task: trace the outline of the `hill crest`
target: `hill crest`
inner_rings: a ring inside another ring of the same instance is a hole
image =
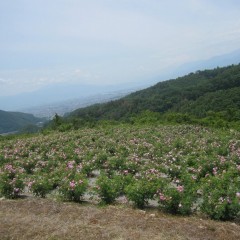
[[[130,118],[135,115],[148,110],[160,113],[175,112],[191,114],[197,117],[206,117],[209,111],[218,112],[229,110],[236,112],[240,117],[240,64],[220,68],[216,68],[211,70],[198,71],[179,78],[160,82],[153,86],[130,94],[120,99],[101,104],[97,104],[84,108],[73,111],[70,116],[84,119],[103,120],[125,120]],[[206,104],[210,102],[215,103],[212,105]],[[217,101],[218,98],[222,101]],[[204,105],[200,103],[205,103]]]

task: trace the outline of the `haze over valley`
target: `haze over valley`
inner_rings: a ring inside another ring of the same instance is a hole
[[[34,91],[30,92],[7,96],[0,96],[0,109],[8,111],[17,111],[34,114],[37,117],[43,117],[50,118],[57,113],[62,116],[71,111],[97,103],[105,102],[120,98],[130,93],[153,85],[160,81],[171,79],[193,72],[200,70],[226,66],[233,64],[238,64],[240,61],[240,50],[239,50],[220,56],[216,56],[207,60],[188,63],[182,65],[174,69],[167,70],[155,77],[139,80],[139,82],[131,82],[124,84],[101,85],[79,84],[75,83],[75,84],[60,83],[52,84]]]
[[[0,1],[0,52],[0,109],[7,111],[24,111],[49,117],[49,109],[53,109],[61,115],[67,111],[97,102],[105,101],[122,96],[131,92],[151,86],[160,81],[171,79],[199,70],[210,69],[239,63],[240,47],[240,37],[239,2],[235,0],[226,1],[186,0],[181,1],[131,0],[115,1],[107,0],[71,1],[21,0],[16,2],[6,1]],[[46,113],[42,110],[46,107]]]

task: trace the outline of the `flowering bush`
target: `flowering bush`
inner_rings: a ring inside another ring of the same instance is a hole
[[[183,171],[181,174],[180,179],[175,179],[169,184],[164,185],[162,189],[159,189],[158,193],[159,201],[159,207],[164,210],[171,213],[175,214],[179,214],[186,215],[191,213],[194,209],[193,207],[197,199],[197,188],[198,186],[196,182],[196,178],[189,174]]]
[[[201,206],[201,210],[212,218],[218,220],[230,220],[240,216],[240,192],[239,194],[240,186],[240,178],[237,183],[233,181],[232,173],[231,175],[226,173],[219,177],[209,177],[207,181],[206,179],[203,186],[203,202]]]
[[[180,186],[176,188],[174,187],[170,187],[166,188],[163,192],[159,191],[158,193],[159,197],[159,207],[164,210],[171,213],[176,214],[182,214],[184,215],[189,214],[192,212],[192,208],[194,201],[194,196],[189,193],[184,192],[183,188],[184,187]]]
[[[20,194],[22,191],[24,187],[24,184],[21,175],[21,171],[20,171],[12,166],[11,164],[6,164],[3,169],[0,173],[0,195],[1,195],[7,198],[17,198]]]
[[[25,170],[27,174],[32,174],[33,173],[33,169],[35,168],[36,163],[37,162],[31,159],[28,160],[23,162],[22,166]]]
[[[106,175],[105,174],[101,174],[97,180],[96,183],[95,191],[101,199],[102,203],[106,203],[108,204],[114,202],[116,198],[120,195],[122,188],[121,179],[120,177],[115,175],[110,178]]]
[[[29,189],[35,196],[39,196],[40,197],[45,198],[47,194],[51,192],[53,189],[53,185],[51,181],[49,180],[48,176],[40,175],[39,176],[35,176],[33,180],[29,181],[27,185],[28,185]]]
[[[136,179],[131,183],[125,187],[125,192],[128,199],[133,202],[136,207],[142,208],[147,204],[149,200],[154,198],[154,196],[157,191],[157,189],[161,187],[163,183],[156,179],[154,180],[156,181],[149,181],[148,179],[144,178],[142,179]]]
[[[185,125],[172,126],[152,125],[137,126],[124,124],[124,125],[108,126],[93,128],[85,128],[77,131],[55,132],[30,136],[20,136],[12,138],[2,138],[0,142],[0,194],[11,198],[19,196],[25,188],[23,183],[27,184],[31,192],[36,196],[44,197],[53,190],[59,191],[66,200],[81,201],[85,192],[93,188],[102,202],[111,203],[119,196],[125,194],[137,207],[144,207],[151,199],[159,201],[159,207],[169,212],[180,214],[188,214],[194,211],[201,211],[212,218],[219,219],[233,219],[239,217],[240,173],[240,132],[234,130],[214,129],[197,126]],[[90,178],[91,185],[86,184]]]
[[[86,191],[87,190],[88,182],[82,175],[76,173],[74,177],[70,178],[67,178],[65,177],[58,188],[59,191],[62,195],[65,200],[80,202],[81,200],[81,198]]]

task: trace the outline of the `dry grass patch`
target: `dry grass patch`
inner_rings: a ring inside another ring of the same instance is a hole
[[[122,206],[109,206],[101,208],[94,205],[56,202],[48,199],[26,198],[28,199],[8,200],[4,200],[0,201],[0,239],[4,240],[11,239],[76,239],[102,239],[121,240],[148,239],[179,240],[188,239],[195,240],[212,239],[223,240],[240,239],[240,225],[235,223],[227,222],[217,222],[209,220],[205,220],[195,217],[178,217],[164,214],[155,210],[142,211]]]

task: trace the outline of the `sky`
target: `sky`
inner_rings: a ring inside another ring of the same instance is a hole
[[[9,96],[32,91],[57,83],[101,85],[127,84],[128,83],[159,76],[167,70],[181,65],[190,62],[206,59],[240,49],[240,0],[234,0],[87,0],[0,0],[0,96]]]

